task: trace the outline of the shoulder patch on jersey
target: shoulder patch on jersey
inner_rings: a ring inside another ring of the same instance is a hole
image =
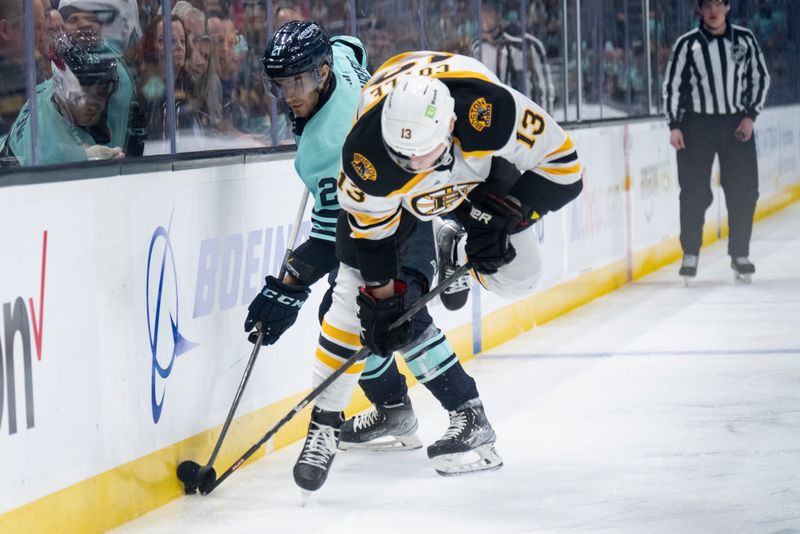
[[[747,57],[747,47],[741,44],[735,44],[732,48],[732,58],[735,63],[740,64],[744,63]]]
[[[464,152],[499,151],[508,141],[515,127],[516,117],[516,105],[512,94],[503,85],[477,78],[440,78],[448,87],[455,102],[456,123],[453,134],[459,141]]]
[[[362,180],[377,181],[377,172],[374,166],[366,157],[361,154],[356,152],[353,156],[352,165],[353,169]]]
[[[485,128],[491,127],[492,113],[492,105],[486,102],[485,98],[481,97],[473,102],[469,110],[469,120],[470,124],[476,131],[480,132]]]

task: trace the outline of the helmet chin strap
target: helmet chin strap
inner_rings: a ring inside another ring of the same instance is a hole
[[[453,133],[451,128],[448,134],[446,141],[446,145],[445,150],[437,161],[432,168],[435,169],[439,167],[447,167],[451,165],[453,161]],[[454,122],[457,118],[456,114],[454,113],[451,120]]]
[[[453,137],[451,132],[445,142],[445,148],[443,152],[431,166],[425,169],[421,169],[414,172],[422,172],[431,171],[440,167],[449,167],[453,161],[452,149],[453,143]]]
[[[446,145],[445,150],[433,167],[434,169],[441,166],[448,167],[453,161],[452,149],[453,141],[453,137],[451,132],[448,136]]]

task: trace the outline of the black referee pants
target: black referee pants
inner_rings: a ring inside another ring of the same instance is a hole
[[[680,125],[686,148],[677,152],[678,176],[680,188],[680,241],[684,254],[698,255],[702,242],[702,230],[705,212],[713,200],[710,177],[714,156],[719,155],[721,185],[724,192],[728,213],[729,234],[728,253],[731,257],[748,256],[755,208],[758,195],[758,171],[754,136],[745,144],[735,138],[734,132],[744,116],[740,114],[712,116],[687,113]]]

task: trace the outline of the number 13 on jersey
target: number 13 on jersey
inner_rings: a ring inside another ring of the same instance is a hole
[[[541,134],[545,128],[545,123],[544,118],[530,109],[525,109],[520,123],[520,127],[516,133],[516,140],[528,146],[528,148],[533,148],[536,140],[535,138]]]

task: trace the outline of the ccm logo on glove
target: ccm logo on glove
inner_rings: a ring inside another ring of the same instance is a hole
[[[305,302],[305,298],[301,299],[291,297],[277,292],[265,286],[262,291],[262,295],[269,299],[276,300],[280,304],[291,307],[301,308],[304,302]]]
[[[257,324],[261,323],[260,331],[264,334],[262,341],[263,346],[276,343],[283,333],[294,324],[300,309],[308,297],[310,290],[307,286],[296,286],[284,283],[273,276],[268,276],[265,281],[266,283],[261,292],[257,294],[248,309],[248,313],[244,326],[244,330],[249,333],[248,340],[255,343],[258,337],[258,332],[250,332]]]

